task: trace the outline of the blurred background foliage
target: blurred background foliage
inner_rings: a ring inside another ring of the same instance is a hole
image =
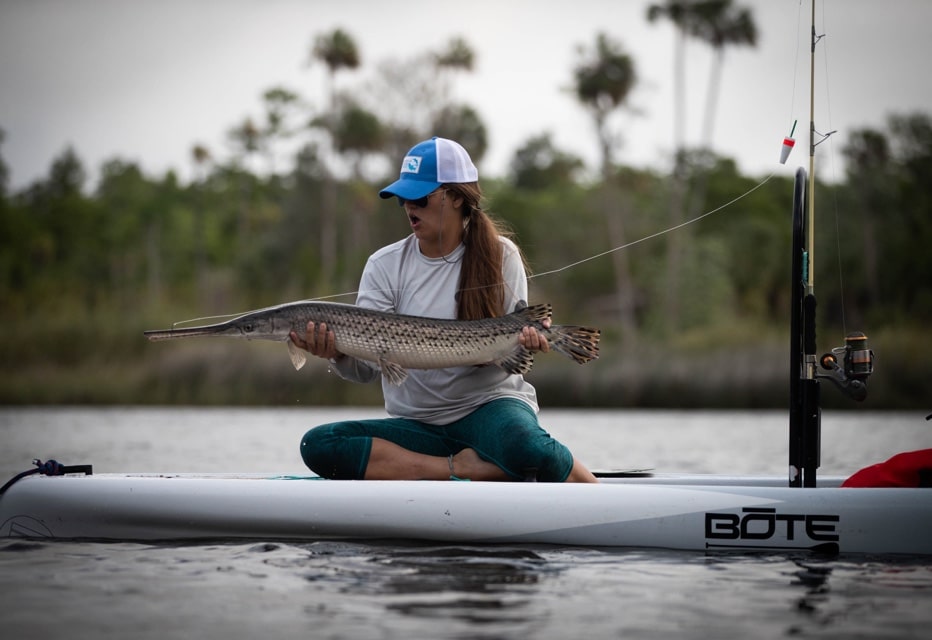
[[[191,146],[192,179],[185,184],[173,173],[147,176],[135,162],[115,157],[101,168],[98,182],[91,185],[77,149],[64,148],[41,181],[11,192],[0,145],[0,352],[4,364],[0,388],[2,403],[380,404],[379,385],[351,385],[326,374],[325,362],[314,362],[298,373],[291,368],[283,345],[206,340],[149,344],[141,333],[185,319],[235,313],[287,301],[321,297],[349,303],[368,254],[409,232],[395,201],[379,200],[377,190],[397,175],[397,163],[411,145],[434,134],[460,140],[480,167],[489,139],[480,113],[451,97],[458,75],[471,72],[474,54],[466,40],[454,39],[445,50],[418,53],[419,64],[380,67],[376,77],[354,85],[340,82],[359,67],[361,53],[350,33],[339,30],[314,37],[309,58],[329,69],[327,89],[312,99],[288,87],[271,87],[263,96],[265,112],[229,127],[230,153],[224,157],[196,143]],[[544,130],[515,151],[507,175],[482,178],[488,209],[511,226],[532,267],[531,300],[553,302],[556,322],[599,325],[604,335],[601,360],[581,368],[553,356],[540,357],[531,375],[545,406],[782,407],[788,402],[791,178],[741,175],[732,159],[718,156],[710,146],[678,149],[669,172],[625,166],[619,132],[638,73],[622,44],[599,33],[567,82],[591,118],[601,153],[600,167],[588,167],[569,149],[558,149]],[[842,345],[846,331],[865,330],[877,355],[867,408],[929,408],[932,300],[932,121],[927,113],[904,113],[874,127],[848,133],[842,152],[847,173],[834,183],[817,183],[817,285],[820,350]],[[703,39],[713,47],[754,46],[754,20],[723,0],[695,5],[719,10],[706,16],[683,16],[679,1],[656,6],[650,19],[672,19],[688,36]],[[833,392],[826,392],[825,405],[852,406]]]

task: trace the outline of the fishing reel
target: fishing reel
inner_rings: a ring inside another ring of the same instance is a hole
[[[851,332],[846,337],[844,346],[832,349],[831,353],[824,354],[820,360],[821,367],[827,373],[819,373],[816,377],[827,378],[832,382],[847,396],[859,402],[864,400],[867,395],[867,381],[873,370],[873,351],[869,349],[867,336],[860,332]]]

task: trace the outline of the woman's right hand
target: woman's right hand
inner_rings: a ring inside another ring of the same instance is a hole
[[[296,331],[292,331],[289,335],[292,342],[298,347],[307,351],[313,355],[319,357],[326,359],[337,359],[343,355],[335,348],[335,336],[333,331],[328,329],[325,323],[321,323],[317,325],[313,322],[308,322],[304,336],[299,336]]]

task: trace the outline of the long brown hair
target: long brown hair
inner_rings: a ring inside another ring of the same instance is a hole
[[[502,222],[492,217],[481,208],[482,193],[478,182],[466,183],[453,183],[443,185],[464,199],[462,210],[464,226],[463,242],[465,246],[457,296],[457,320],[472,320],[505,315],[505,285],[502,274],[504,251],[500,237],[512,238],[512,233]],[[523,263],[525,257],[518,250]]]

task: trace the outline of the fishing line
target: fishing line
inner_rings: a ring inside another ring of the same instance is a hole
[[[789,115],[789,119],[793,121],[793,113],[795,106],[795,99],[797,87],[797,79],[799,66],[800,44],[800,39],[802,31],[802,26],[803,15],[802,11],[803,5],[803,0],[799,0],[796,35],[795,57],[792,77],[793,79]]]
[[[559,268],[529,276],[530,279],[559,273],[596,259],[664,235],[700,221],[705,218],[720,211],[744,198],[768,182],[776,174],[772,173],[749,190],[726,203],[701,215],[676,225],[614,248],[605,251]]]
[[[177,321],[171,324],[171,329],[174,330],[180,327],[180,326],[192,323],[214,320],[223,320],[236,317],[242,313],[232,313],[230,314],[226,314],[202,317]]]
[[[527,280],[560,273],[613,253],[659,237],[700,221],[732,205],[746,197],[767,183],[774,177],[775,173],[771,173],[760,182],[735,198],[711,210],[696,217],[622,245],[615,247],[561,267],[543,272],[529,275]],[[347,292],[314,298],[314,301],[325,300],[359,294],[363,291],[358,291]]]
[[[836,250],[839,284],[839,302],[843,335],[847,335],[846,312],[846,307],[844,291],[845,287],[843,276],[842,253],[840,237],[840,228],[838,198],[838,189],[833,189],[833,209],[835,229]],[[833,133],[832,124],[831,91],[829,85],[828,39],[824,39],[823,48],[823,60],[825,80],[825,100],[830,133],[824,137],[829,137]],[[828,155],[833,184],[838,184],[835,147],[831,140]],[[825,24],[825,3],[822,4],[822,12],[823,29],[827,31]]]
[[[662,236],[698,222],[738,202],[760,188],[772,179],[775,173],[771,173],[760,182],[740,195],[721,205],[696,217],[622,245],[610,249],[558,268],[539,273],[529,275],[527,280],[560,273],[613,253]],[[176,322],[172,324],[173,329],[180,325],[209,320],[215,320],[235,317],[243,313],[232,313],[198,318]],[[316,297],[299,302],[309,302],[330,300],[354,295],[358,296],[363,291],[357,290]]]

